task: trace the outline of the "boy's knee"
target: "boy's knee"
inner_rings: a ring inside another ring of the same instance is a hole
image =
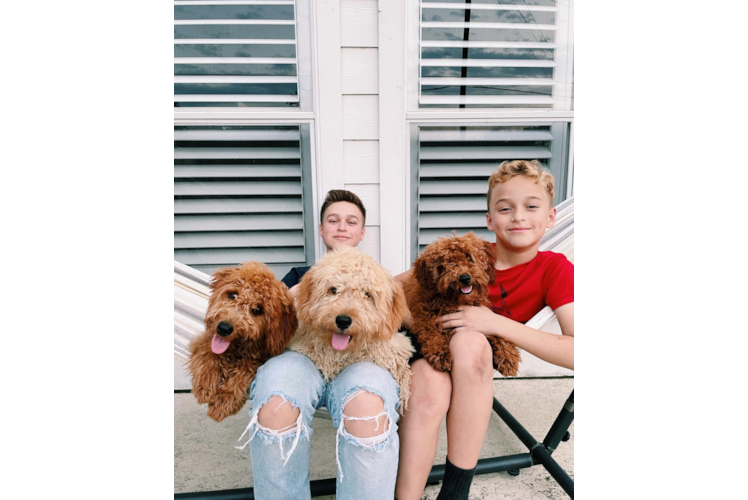
[[[412,367],[413,374],[412,378],[411,391],[408,414],[418,414],[421,418],[432,419],[441,421],[449,409],[451,401],[452,383],[449,373],[439,372],[433,369],[426,360],[418,360]]]
[[[342,418],[346,431],[352,436],[359,438],[369,438],[385,434],[389,429],[390,424],[387,412],[386,413],[383,399],[379,396],[363,390],[350,398],[345,404],[342,411],[343,415]]]
[[[292,406],[292,404],[281,396],[274,396],[260,407],[258,414],[258,423],[265,428],[276,431],[285,429],[295,425],[300,414],[300,409]]]
[[[465,331],[454,335],[450,342],[449,346],[453,357],[453,372],[457,371],[468,375],[480,380],[493,379],[492,350],[490,344],[485,335],[479,332],[469,331]]]

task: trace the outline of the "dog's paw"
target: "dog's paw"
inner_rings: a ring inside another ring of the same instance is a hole
[[[513,377],[517,375],[519,366],[521,360],[521,356],[516,348],[506,348],[508,349],[496,350],[494,352],[494,366],[504,377],[509,376]]]
[[[451,371],[452,367],[452,357],[450,352],[446,351],[426,356],[427,360],[434,369],[441,372],[447,372]]]
[[[217,405],[213,403],[208,403],[208,410],[207,415],[211,418],[217,422],[220,422],[230,415],[227,413],[222,405]]]
[[[494,368],[504,376],[517,376],[519,365],[521,361],[521,356],[519,350],[515,345],[495,336],[489,336],[488,339],[493,351],[493,362]]]
[[[209,403],[208,416],[219,422],[226,418],[239,412],[245,404],[246,398],[238,398],[230,394],[225,393],[221,394],[218,394],[211,399]]]

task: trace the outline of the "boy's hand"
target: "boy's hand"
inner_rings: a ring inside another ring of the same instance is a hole
[[[487,335],[492,334],[498,334],[496,326],[496,320],[499,316],[485,306],[460,306],[457,312],[441,316],[438,321],[444,329],[452,328],[456,334],[461,331],[476,331]]]

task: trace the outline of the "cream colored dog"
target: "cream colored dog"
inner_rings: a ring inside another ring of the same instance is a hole
[[[299,285],[296,302],[299,326],[289,348],[307,356],[317,365],[326,383],[335,377],[346,367],[356,362],[369,361],[389,371],[400,386],[400,415],[406,408],[410,392],[411,370],[408,362],[414,350],[409,339],[397,331],[408,311],[403,292],[390,273],[371,257],[354,248],[344,247],[329,252],[305,274]]]

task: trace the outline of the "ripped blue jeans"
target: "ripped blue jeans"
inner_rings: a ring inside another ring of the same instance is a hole
[[[325,384],[320,372],[308,357],[293,351],[287,351],[267,361],[260,367],[250,388],[250,422],[245,432],[249,435],[250,452],[254,479],[254,496],[259,500],[293,500],[310,499],[311,422],[316,409],[324,405],[329,411],[336,430],[336,457],[329,457],[337,462],[337,499],[374,500],[394,498],[399,452],[399,440],[397,432],[399,389],[392,375],[386,370],[370,362],[355,363],[342,371],[334,380]],[[363,391],[377,395],[385,402],[379,414],[357,419],[373,421],[384,415],[388,416],[382,433],[370,438],[355,437],[346,430],[342,420],[355,420],[342,412],[345,405]],[[296,423],[285,429],[271,430],[259,424],[257,416],[260,408],[275,396],[283,397],[283,402],[301,410]]]

